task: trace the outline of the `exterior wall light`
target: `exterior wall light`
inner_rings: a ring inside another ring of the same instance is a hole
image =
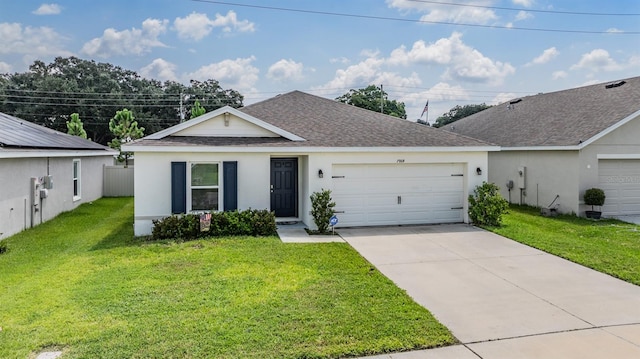
[[[319,178],[323,178],[323,172],[321,168],[318,172],[318,176]]]
[[[477,175],[482,175],[482,169],[479,167],[477,167],[476,170]]]

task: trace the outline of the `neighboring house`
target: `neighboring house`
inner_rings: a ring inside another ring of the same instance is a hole
[[[594,187],[602,188],[607,196],[602,211],[605,216],[640,215],[640,77],[628,79],[520,98],[488,109],[448,125],[443,129],[500,145],[502,151],[489,153],[489,180],[499,185],[502,194],[512,202],[544,207],[556,207],[561,212],[582,215],[586,209],[582,197],[586,189]],[[509,191],[506,184],[513,180],[513,188]]]
[[[340,226],[355,226],[467,222],[468,196],[486,178],[487,152],[499,148],[481,141],[296,91],[238,109],[224,107],[123,146],[124,150],[136,152],[135,187],[135,235],[151,234],[153,220],[176,214],[214,210],[265,209],[274,210],[278,221],[302,221],[314,229],[309,195],[324,188],[332,190]]]
[[[103,165],[112,165],[114,156],[118,153],[109,148],[90,141],[46,128],[0,112],[0,240],[27,228],[32,227],[50,219],[62,212],[72,210],[81,203],[92,201],[102,196],[103,184]]]

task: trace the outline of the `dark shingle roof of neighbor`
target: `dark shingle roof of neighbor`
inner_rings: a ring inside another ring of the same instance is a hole
[[[494,143],[506,147],[563,146],[574,146],[586,141],[634,113],[640,110],[640,77],[632,78],[560,91],[523,97],[520,102],[516,99],[490,108],[443,127],[446,130]]]
[[[304,138],[304,141],[292,141],[284,138],[207,137],[185,136],[168,136],[160,140],[144,139],[136,141],[135,146],[221,146],[254,147],[376,147],[474,147],[496,146],[486,142],[386,115],[298,91],[293,91],[238,109],[238,110],[295,135]]]
[[[94,142],[47,128],[0,112],[0,151],[2,148],[39,149],[90,150],[103,150],[107,151],[111,149]]]

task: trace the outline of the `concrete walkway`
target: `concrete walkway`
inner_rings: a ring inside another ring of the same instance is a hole
[[[402,288],[419,303],[427,308],[461,341],[462,345],[430,350],[377,356],[372,358],[410,359],[481,358],[491,359],[508,358],[581,358],[640,358],[640,287],[628,283],[482,230],[466,225],[340,229],[341,236],[384,274]]]
[[[309,235],[305,229],[305,228],[309,227],[302,222],[286,223],[277,223],[277,233],[283,243],[317,243],[340,242],[345,242],[339,235]]]

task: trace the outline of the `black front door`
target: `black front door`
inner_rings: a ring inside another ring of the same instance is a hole
[[[271,161],[271,210],[275,212],[276,217],[297,217],[297,159],[287,158],[273,158]]]

